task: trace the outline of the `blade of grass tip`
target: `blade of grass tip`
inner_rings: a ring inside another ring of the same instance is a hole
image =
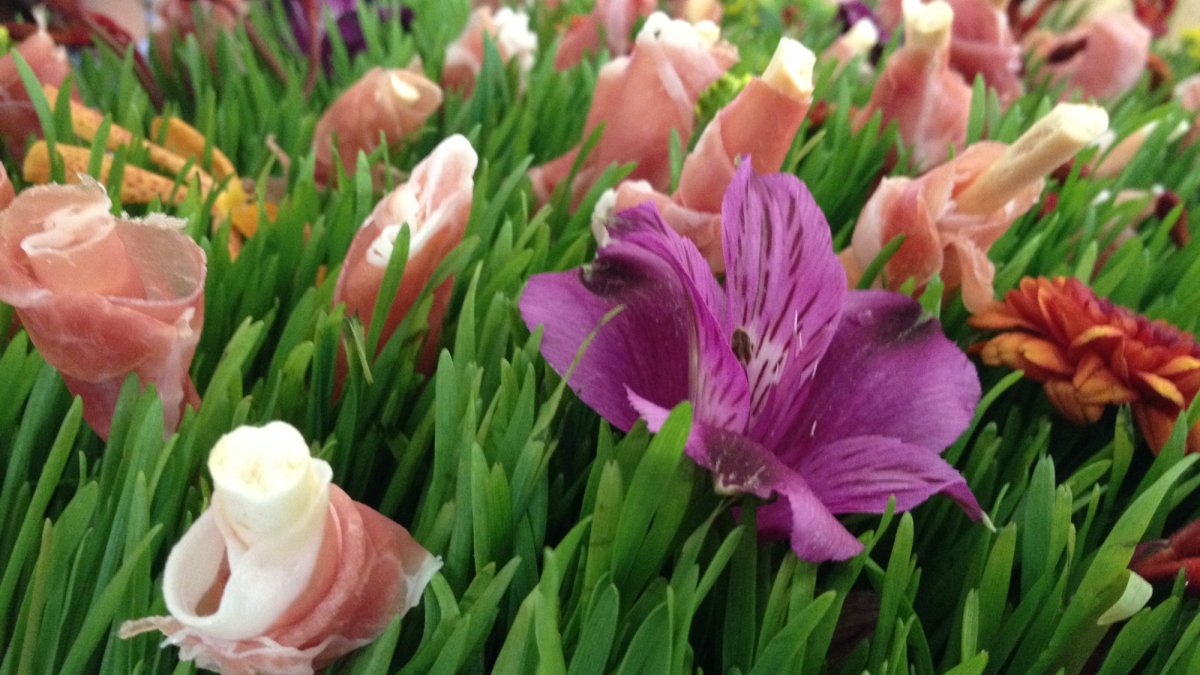
[[[901,234],[888,241],[864,271],[856,287],[860,290],[869,289],[880,274],[885,266],[895,254],[903,243],[907,235]]]
[[[900,518],[884,578],[875,637],[871,645],[869,662],[871,672],[882,672],[884,662],[889,652],[889,642],[879,638],[892,635],[893,627],[901,623],[902,601],[911,580],[915,563],[911,556],[914,526],[911,514],[906,512]]]
[[[737,669],[744,672],[752,666],[758,627],[757,576],[759,547],[756,536],[742,537],[732,559],[725,603],[721,641],[722,673]],[[746,498],[743,502],[740,518],[740,525],[750,531],[756,531],[756,501],[752,498]]]
[[[669,194],[674,194],[678,188],[685,157],[684,152],[678,131],[675,127],[670,128],[669,147],[669,159],[670,173]]]
[[[580,632],[580,638],[576,645],[568,670],[568,675],[600,675],[606,671],[606,665],[610,659],[617,631],[620,606],[620,595],[616,587],[610,583],[603,583],[598,586],[588,605],[588,613]]]
[[[13,57],[16,68],[40,123],[47,146],[50,163],[50,174],[52,183],[63,181],[64,171],[63,159],[56,150],[57,136],[54,117],[44,91],[39,80],[18,50],[14,50],[9,54]],[[63,91],[68,91],[68,87],[63,87]]]
[[[64,662],[61,672],[66,673],[82,672],[110,626],[125,595],[134,571],[150,553],[151,546],[164,527],[160,524],[154,527],[131,552],[121,567],[89,610],[79,631],[74,638],[69,652]]]
[[[30,560],[40,521],[63,474],[82,420],[82,399],[75,398],[62,424],[46,461],[17,536],[15,545],[9,553],[3,575],[0,579],[0,635],[6,634],[11,605],[16,595],[16,589],[25,561]]]
[[[389,312],[392,306],[392,300],[398,291],[407,263],[411,241],[411,229],[406,222],[401,227],[397,235],[371,316],[371,323],[367,333],[367,353],[372,360],[378,351],[379,341]]]

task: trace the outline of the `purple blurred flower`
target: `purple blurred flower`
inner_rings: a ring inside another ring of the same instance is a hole
[[[314,37],[312,30],[314,22],[317,27],[316,36],[322,64],[328,72],[331,61],[331,45],[327,30],[328,22],[332,21],[338,28],[342,40],[351,56],[366,49],[365,35],[360,24],[358,12],[358,0],[288,0],[286,8],[295,38],[302,51],[311,50]],[[398,20],[406,31],[410,29],[414,16],[413,9],[401,4],[397,10],[387,6],[376,9],[379,22],[383,23]],[[368,1],[367,6],[376,4]]]
[[[880,33],[880,40],[876,47],[882,49],[883,44],[887,44],[890,33],[883,25],[880,20],[866,3],[855,0],[845,0],[838,3],[838,18],[841,23],[842,32],[852,29],[861,19],[868,19]]]
[[[937,492],[948,494],[974,519],[982,512],[962,477],[939,454],[967,428],[981,393],[973,365],[911,298],[886,291],[847,291],[844,272],[832,250],[828,223],[802,182],[786,174],[756,176],[744,159],[723,201],[726,284],[722,289],[696,247],[667,226],[650,203],[622,212],[608,224],[611,240],[583,270],[533,276],[520,302],[527,326],[545,325],[541,353],[560,374],[566,372],[586,338],[613,308],[625,307],[597,332],[569,383],[580,398],[618,428],[628,431],[640,416],[653,431],[660,428],[672,406],[690,399],[695,415],[686,452],[713,473],[717,491],[779,497],[759,510],[759,527],[769,535],[788,536],[795,554],[808,561],[849,558],[862,550],[862,544],[836,520],[835,513],[882,512],[893,494],[899,511],[913,508]]]

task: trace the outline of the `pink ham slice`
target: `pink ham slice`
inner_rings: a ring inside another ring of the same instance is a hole
[[[0,164],[0,210],[2,210],[12,202],[15,196],[14,189],[3,164]]]
[[[1185,138],[1185,143],[1190,144],[1196,141],[1200,134],[1200,73],[1181,80],[1174,89],[1174,99],[1187,111],[1193,114],[1193,118],[1190,123],[1191,127]]]
[[[199,337],[204,315],[203,296],[206,266],[204,253],[196,243],[177,229],[183,223],[160,215],[141,220],[118,219],[108,214],[112,204],[98,183],[89,182],[79,185],[52,185],[25,189],[0,216],[0,299],[14,306],[26,330],[46,361],[59,370],[70,391],[83,397],[85,418],[100,437],[107,437],[120,387],[127,374],[135,373],[143,385],[153,383],[163,404],[165,432],[169,434],[177,428],[184,406],[200,402],[188,371]]]
[[[429,117],[442,104],[442,93],[440,87],[420,73],[412,70],[375,67],[344,91],[321,116],[314,132],[313,148],[316,154],[316,174],[318,182],[328,182],[336,173],[333,156],[334,140],[343,167],[349,175],[354,172],[359,151],[368,153],[379,147],[381,134],[388,144],[398,143],[406,136],[420,129]]]
[[[1020,96],[1023,90],[1020,75],[1022,65],[1020,48],[1009,25],[1007,14],[991,0],[947,0],[954,12],[950,58],[950,66],[962,75],[969,84],[974,82],[976,76],[982,76],[987,85],[996,90],[1001,101],[1007,103]]]
[[[884,268],[885,286],[896,289],[912,276],[921,287],[939,273],[948,290],[961,286],[964,303],[970,311],[978,312],[993,301],[994,266],[987,256],[988,249],[1008,228],[1015,219],[1026,212],[1038,200],[1043,184],[1041,180],[1032,181],[999,210],[986,214],[963,213],[956,210],[955,196],[1003,155],[1008,145],[994,142],[981,142],[972,145],[956,158],[918,178],[886,178],[868,201],[856,225],[850,248],[841,255],[852,285],[888,241],[902,233],[907,238]]]
[[[505,63],[516,58],[524,75],[531,68],[537,47],[537,37],[529,29],[527,15],[503,8],[494,13],[489,7],[479,7],[472,12],[463,31],[457,39],[447,47],[441,81],[446,90],[456,90],[468,96],[472,93],[477,76],[483,65],[485,34],[494,41],[500,57]]]
[[[1062,97],[1069,98],[1078,94],[1085,98],[1110,99],[1125,93],[1135,86],[1145,70],[1152,33],[1130,13],[1112,13],[1099,16],[1084,24],[1059,35],[1051,35],[1043,32],[1030,35],[1026,41],[1035,58],[1045,62],[1045,69],[1054,84],[1067,84]]]
[[[41,137],[41,126],[17,69],[15,60],[11,54],[0,57],[0,137],[4,138],[11,156],[21,156],[24,152],[24,143],[29,135]],[[39,30],[16,46],[15,50],[29,65],[39,82],[60,88],[70,70],[65,51],[56,45],[47,32]]]
[[[884,124],[896,122],[902,139],[912,150],[913,161],[918,169],[923,170],[945,161],[953,148],[961,148],[965,143],[972,91],[961,75],[950,68],[948,42],[934,48],[917,44],[907,44],[890,56],[874,88],[868,105],[858,113],[855,122],[860,129],[877,111],[881,111]]]
[[[158,629],[167,635],[167,643],[180,646],[180,659],[196,661],[197,666],[230,675],[308,675],[339,657],[373,640],[395,616],[402,616],[418,602],[427,583],[440,566],[440,561],[419,545],[403,527],[361,503],[355,502],[336,485],[329,485],[329,513],[315,569],[296,599],[261,636],[236,640],[215,638],[186,626],[173,617],[151,617],[128,622],[121,627],[122,638]],[[171,555],[214,562],[214,569],[187,569],[187,574],[215,579],[204,600],[220,605],[231,570],[226,536],[212,508],[201,515]],[[199,607],[187,608],[197,614],[205,613]],[[249,552],[240,559],[251,559]]]
[[[684,162],[677,191],[670,198],[657,192],[646,181],[626,181],[616,190],[615,211],[621,211],[649,200],[654,201],[667,223],[678,232],[692,240],[718,274],[724,271],[724,259],[722,249],[721,206],[722,196],[733,178],[738,158],[750,157],[756,173],[763,174],[779,171],[811,103],[811,95],[787,95],[756,77],[721,111],[705,129],[695,147]]]
[[[381,349],[410,310],[444,258],[462,241],[472,205],[474,172],[478,161],[476,152],[462,135],[454,135],[445,140],[414,168],[409,180],[382,199],[354,237],[336,284],[333,303],[346,302],[348,315],[358,316],[369,328],[394,241],[402,224],[407,223],[411,233],[408,259],[395,297],[391,299],[379,343]],[[425,358],[431,360],[435,355],[441,325],[453,280],[448,280],[434,292],[434,303],[429,316],[430,334],[427,338]]]
[[[555,70],[564,70],[580,63],[587,54],[598,52],[602,44],[606,46],[610,54],[615,57],[628,54],[631,46],[630,34],[637,19],[648,16],[655,11],[657,4],[656,0],[597,0],[593,11],[589,14],[576,17],[562,38],[554,63]]]
[[[737,59],[736,48],[722,41],[707,47],[698,41],[668,39],[659,35],[656,26],[664,25],[666,15],[654,14],[640,34],[632,54],[609,62],[601,70],[583,132],[584,139],[603,123],[604,128],[599,141],[585,160],[573,184],[573,204],[577,203],[609,164],[633,162],[637,164],[628,179],[648,181],[653,189],[664,192],[669,188],[670,171],[669,158],[670,134],[673,128],[683,140],[689,139],[694,127],[694,107],[700,94],[723,74]],[[578,147],[562,156],[530,171],[535,194],[544,203],[560,182],[566,179],[579,152]]]

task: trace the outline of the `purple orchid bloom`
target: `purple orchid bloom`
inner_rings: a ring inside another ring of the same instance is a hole
[[[894,494],[898,511],[911,509],[939,491],[951,497],[975,520],[983,513],[962,477],[939,454],[967,428],[981,392],[974,366],[912,298],[886,291],[847,291],[844,271],[833,252],[827,221],[802,182],[790,174],[756,175],[744,159],[724,196],[722,212],[726,283],[723,289],[694,245],[670,229],[650,203],[620,213],[607,224],[611,240],[585,269],[532,276],[519,306],[529,328],[545,325],[541,351],[553,369],[565,374],[588,335],[597,332],[568,383],[583,401],[618,428],[628,431],[640,417],[656,432],[673,406],[690,399],[695,410],[686,453],[712,472],[718,492],[778,498],[759,509],[759,528],[769,535],[788,536],[794,553],[808,561],[850,558],[863,547],[834,514],[883,511]],[[603,317],[620,305],[623,309],[596,331]]]
[[[314,39],[319,50],[321,62],[326,71],[330,70],[332,49],[326,26],[327,16],[336,25],[348,52],[352,56],[366,49],[365,35],[360,24],[358,12],[358,0],[289,0],[285,7],[298,45],[306,51],[314,48]],[[398,14],[390,8],[377,9],[378,20],[382,23],[398,19],[405,31],[409,30],[414,19],[413,10],[406,5],[399,5]],[[313,32],[314,25],[318,28]]]

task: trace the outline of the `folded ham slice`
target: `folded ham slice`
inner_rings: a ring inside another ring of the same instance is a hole
[[[442,76],[442,84],[446,89],[457,90],[469,96],[474,88],[476,78],[482,66],[484,57],[484,35],[489,36],[495,43],[499,56],[506,63],[515,58],[522,73],[526,73],[532,68],[537,49],[537,36],[529,29],[529,18],[527,14],[504,7],[493,13],[490,8],[480,7],[472,12],[462,33],[456,40],[447,47]]]
[[[1036,59],[1044,62],[1044,68],[1054,84],[1065,84],[1064,99],[1080,94],[1085,98],[1110,99],[1128,91],[1136,85],[1145,70],[1152,33],[1129,12],[1100,15],[1062,34],[1054,35],[1043,31],[1030,34],[1026,39],[1026,45]]]
[[[41,126],[17,69],[15,59],[9,54],[0,57],[0,138],[4,139],[9,152],[14,157],[23,155],[26,138],[31,135],[41,137]],[[60,87],[70,70],[65,50],[57,46],[44,29],[40,29],[16,45],[14,49],[28,64],[40,83]]]
[[[79,185],[54,185],[26,188],[0,215],[0,300],[14,306],[29,336],[48,363],[58,369],[71,392],[83,398],[85,419],[102,438],[108,435],[120,387],[128,374],[135,373],[143,385],[153,383],[163,404],[165,432],[176,430],[184,406],[200,402],[188,372],[203,322],[206,263],[203,250],[180,230],[184,221],[157,215],[139,221],[112,217],[110,200],[100,185],[89,180]]]
[[[408,259],[395,297],[383,301],[391,303],[378,345],[381,349],[414,304],[442,261],[462,240],[471,208],[474,188],[473,177],[478,161],[477,154],[464,136],[454,135],[444,140],[414,168],[408,180],[383,198],[355,235],[336,283],[334,303],[346,302],[348,315],[356,316],[369,327],[396,239],[405,223],[410,229]],[[435,355],[441,325],[452,284],[452,278],[435,290],[433,307],[429,316],[430,335],[426,339],[426,360]]]
[[[15,196],[14,189],[3,164],[0,164],[0,210],[2,210],[12,202]]]
[[[912,148],[913,160],[918,169],[923,170],[945,161],[953,150],[965,144],[972,90],[959,74],[949,67],[950,44],[953,10],[942,0],[923,5],[917,0],[911,0],[904,5],[906,21],[905,46],[893,53],[876,83],[869,103],[856,117],[855,123],[860,129],[879,110],[885,124],[896,122],[903,142]]]
[[[187,36],[194,36],[202,53],[214,64],[216,46],[221,33],[235,30],[250,8],[248,0],[156,0],[150,29],[152,44],[160,60],[169,67],[173,61],[172,49],[182,43]]]
[[[859,73],[868,76],[874,73],[874,68],[868,56],[880,44],[880,31],[871,18],[864,17],[857,20],[841,35],[832,42],[822,53],[822,60],[833,60],[837,62],[834,72],[836,78],[854,59],[859,59]]]
[[[631,46],[630,35],[635,23],[639,18],[649,16],[656,10],[657,0],[597,0],[591,14],[576,17],[564,35],[555,56],[554,67],[558,70],[564,70],[578,64],[589,53],[596,53],[603,44],[613,57],[628,55]]]
[[[673,128],[686,143],[694,129],[694,107],[701,93],[721,76],[737,60],[736,47],[719,40],[719,29],[708,21],[694,26],[657,12],[648,18],[638,36],[632,54],[609,62],[601,70],[583,132],[584,139],[603,123],[604,128],[599,141],[585,160],[572,186],[575,205],[610,164],[636,162],[637,166],[629,176],[631,180],[647,180],[654,190],[665,191],[669,188],[670,171],[669,158],[670,134]],[[579,152],[577,147],[564,155],[529,172],[538,201],[545,202],[558,184],[568,176]]]
[[[683,164],[678,189],[670,198],[657,191],[647,181],[627,181],[618,186],[613,200],[599,209],[597,222],[601,223],[609,212],[626,210],[646,201],[654,201],[663,217],[676,231],[692,240],[717,273],[723,272],[721,212],[722,197],[733,178],[739,158],[750,158],[756,172],[762,174],[779,171],[812,101],[812,73],[815,60],[813,53],[795,40],[783,38],[762,77],[752,79],[736,97],[714,117]]]
[[[971,312],[983,311],[993,300],[994,267],[986,253],[1015,220],[1031,208],[1041,193],[1044,177],[1107,129],[1107,114],[1097,106],[1061,104],[1010,146],[995,142],[977,142],[950,161],[917,178],[885,178],[860,213],[850,248],[840,254],[850,283],[855,285],[865,269],[891,239],[901,234],[907,238],[883,268],[884,285],[895,290],[912,277],[921,288],[939,273],[948,291],[961,286],[964,304]]]
[[[308,675],[335,659],[373,640],[395,616],[401,616],[418,603],[426,585],[442,564],[398,524],[351,498],[331,482],[332,470],[326,462],[312,458],[302,434],[286,423],[274,422],[262,427],[240,427],[220,438],[207,461],[213,480],[212,502],[171,551],[163,574],[163,591],[169,615],[124,622],[119,631],[123,638],[158,629],[167,635],[166,644],[180,646],[180,658],[228,675]]]
[[[420,72],[408,69],[389,69],[374,67],[342,93],[321,116],[314,131],[313,148],[316,154],[316,177],[319,182],[327,182],[336,174],[333,153],[335,140],[341,164],[348,174],[354,173],[359,151],[369,153],[379,147],[381,136],[390,144],[398,143],[406,136],[420,129],[429,117],[442,104],[442,90]]]
[[[988,86],[995,89],[1001,101],[1007,103],[1019,97],[1024,90],[1020,77],[1022,67],[1021,50],[1008,21],[1006,0],[947,0],[954,12],[950,57],[950,66],[962,75],[969,84],[981,75]]]

